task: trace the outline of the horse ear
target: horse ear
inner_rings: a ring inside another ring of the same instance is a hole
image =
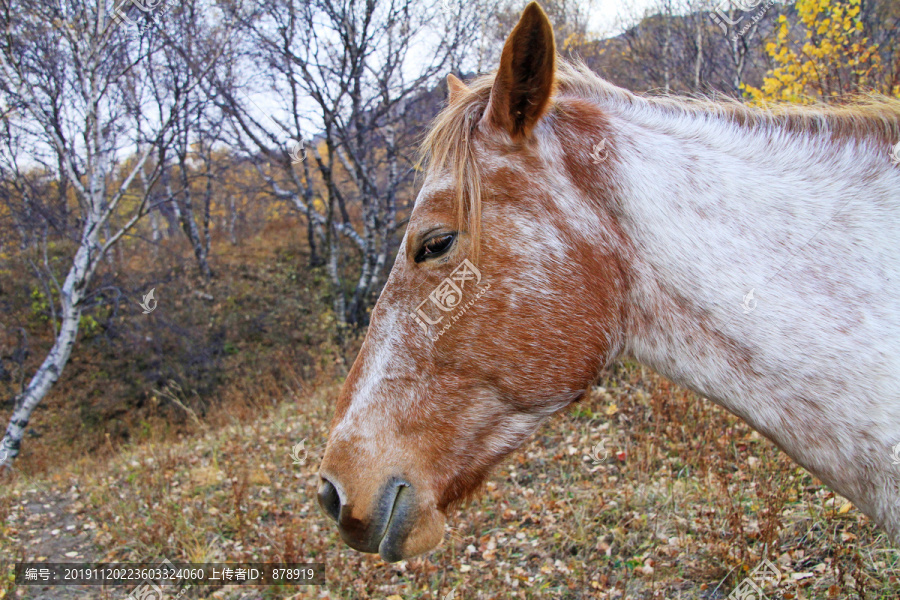
[[[469,91],[468,87],[461,80],[451,73],[447,77],[447,82],[449,95],[448,102],[451,104]]]
[[[506,41],[501,56],[500,65],[491,92],[489,104],[483,119],[487,123],[505,130],[515,138],[529,134],[548,106],[552,92],[556,62],[556,56],[553,29],[547,16],[536,2],[531,2],[525,9],[518,23]]]

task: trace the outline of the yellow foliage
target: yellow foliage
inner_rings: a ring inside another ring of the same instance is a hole
[[[897,96],[898,87],[890,88],[885,80],[877,45],[870,45],[868,39],[862,35],[863,25],[859,17],[861,0],[798,0],[796,4],[799,20],[804,29],[806,40],[801,44],[791,43],[791,25],[785,15],[779,17],[774,41],[767,44],[765,48],[775,67],[767,73],[760,88],[744,85],[743,89],[752,104],[760,105],[772,102],[807,104],[815,102],[839,100],[846,96],[872,91]]]

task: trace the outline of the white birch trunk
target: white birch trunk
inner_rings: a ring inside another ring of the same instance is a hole
[[[98,256],[92,256],[93,249],[97,248],[97,226],[95,221],[91,221],[85,228],[85,234],[61,290],[61,323],[53,346],[43,362],[23,392],[16,398],[14,410],[4,436],[0,442],[0,466],[8,465],[19,453],[20,445],[33,411],[57,381],[68,361],[77,336],[82,312],[82,300],[92,277]]]
[[[328,238],[328,246],[329,252],[327,264],[327,272],[331,281],[334,295],[333,307],[338,324],[342,329],[348,324],[347,320],[346,299],[340,274],[339,261],[339,247],[336,232],[332,231]]]

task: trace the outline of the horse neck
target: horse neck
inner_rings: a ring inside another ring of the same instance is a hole
[[[871,176],[880,157],[863,143],[838,147],[824,137],[793,135],[738,126],[721,117],[651,113],[611,116],[618,220],[627,246],[629,289],[626,310],[626,350],[644,363],[672,379],[720,403],[764,430],[767,424],[753,396],[792,398],[799,388],[783,380],[776,364],[780,356],[791,355],[791,335],[810,340],[813,364],[842,340],[829,338],[829,305],[809,307],[809,288],[824,291],[827,284],[810,276],[809,271],[847,262],[841,231],[822,227],[840,214],[849,202],[868,202],[874,194],[897,203],[897,175]],[[753,289],[760,308],[748,314],[741,301]],[[816,238],[816,253],[803,252],[804,244]],[[872,223],[855,222],[858,227],[872,229]],[[763,323],[765,319],[785,319],[783,323]]]
[[[887,145],[876,141],[837,142],[822,135],[756,131],[712,118],[648,116],[641,120],[612,115],[612,175],[616,194],[609,207],[621,232],[623,265],[626,281],[624,351],[670,379],[724,406],[770,439],[803,466],[887,527],[896,540],[900,540],[900,505],[896,493],[900,479],[886,457],[900,438],[900,317],[895,302],[900,295],[900,250],[900,169],[888,168]],[[757,304],[741,306],[749,290],[754,290]]]

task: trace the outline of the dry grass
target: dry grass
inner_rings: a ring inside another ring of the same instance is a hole
[[[100,411],[107,398],[129,396],[122,371],[133,361],[178,360],[177,345],[168,354],[148,343],[142,354],[116,356],[115,335],[83,343],[47,404],[33,416],[41,438],[27,438],[23,460],[0,483],[0,558],[5,559],[150,561],[164,556],[174,561],[314,561],[326,563],[328,585],[316,588],[192,589],[183,598],[259,599],[294,598],[437,600],[456,590],[455,599],[723,599],[765,555],[785,574],[778,589],[787,600],[858,598],[884,600],[900,598],[900,554],[864,516],[833,494],[735,417],[635,365],[619,364],[584,401],[553,419],[495,472],[480,498],[449,516],[445,544],[426,557],[391,565],[348,549],[315,504],[316,473],[336,395],[354,347],[338,348],[328,341],[332,325],[321,290],[303,265],[304,251],[289,226],[218,254],[220,278],[204,289],[215,301],[190,300],[196,286],[185,272],[153,275],[166,283],[157,317],[198,332],[218,327],[224,336],[212,392],[203,394],[186,383],[203,379],[187,372],[176,386],[163,381],[120,416]],[[122,599],[128,590],[18,588],[7,578],[0,581],[0,597]],[[161,336],[161,320],[152,321],[136,311],[113,334]],[[128,264],[135,290],[146,289],[152,264]],[[291,448],[303,438],[310,453],[305,466],[292,465]],[[608,460],[594,465],[589,455],[602,440]],[[13,279],[0,282],[14,292]],[[41,356],[36,339],[33,361]]]
[[[85,313],[98,326],[82,326],[74,352],[60,379],[33,414],[17,465],[24,473],[41,473],[85,455],[115,456],[121,447],[156,439],[166,439],[187,432],[195,414],[213,428],[233,417],[251,417],[260,406],[269,406],[288,389],[303,390],[308,382],[334,378],[336,372],[346,368],[345,352],[333,343],[334,321],[322,276],[309,270],[306,242],[297,236],[297,225],[286,219],[272,224],[236,248],[220,239],[213,266],[220,275],[209,283],[199,280],[186,243],[176,239],[157,249],[133,248],[113,266],[103,263],[95,288],[112,290]],[[36,370],[53,343],[48,311],[34,311],[33,282],[14,274],[28,268],[14,257],[8,274],[0,273],[0,287],[10,311],[0,324],[0,353],[14,348],[18,323],[28,327],[28,359],[16,373],[16,381],[0,381],[0,398],[12,398]],[[138,302],[153,287],[159,304],[152,314],[144,316]],[[0,415],[7,420],[13,403],[6,402]]]
[[[94,554],[84,560],[148,561],[161,556],[184,561],[324,561],[329,585],[318,588],[259,588],[256,595],[207,587],[190,591],[188,597],[247,598],[438,599],[456,589],[456,598],[604,598],[657,599],[723,598],[767,552],[785,576],[779,588],[785,599],[842,598],[891,599],[900,597],[900,556],[871,522],[821,485],[736,418],[636,366],[621,365],[586,400],[553,420],[495,473],[483,497],[451,516],[444,546],[426,557],[391,565],[347,549],[315,505],[316,469],[338,385],[320,385],[316,394],[282,398],[278,405],[248,418],[236,415],[230,424],[173,442],[145,441],[108,460],[85,458],[33,479],[18,473],[0,496],[5,525],[0,545],[3,556],[37,558],[25,506],[36,498],[69,499],[79,527],[91,532]],[[310,459],[302,468],[291,463],[290,448],[306,438]],[[608,460],[595,466],[587,455],[603,439]],[[100,597],[100,590],[85,590],[82,597]]]

